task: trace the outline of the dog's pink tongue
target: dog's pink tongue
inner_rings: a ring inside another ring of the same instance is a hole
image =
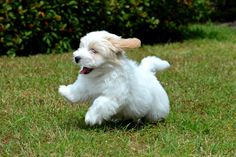
[[[91,68],[83,67],[81,71],[80,70],[80,74],[88,74],[94,69]]]

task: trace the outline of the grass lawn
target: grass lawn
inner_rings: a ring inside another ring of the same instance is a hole
[[[144,46],[139,49],[128,51],[128,56],[132,59],[139,61],[144,57],[150,55],[156,55],[169,61],[172,67],[168,70],[157,75],[168,93],[171,101],[171,112],[165,122],[154,124],[146,123],[138,126],[132,123],[107,123],[101,126],[87,127],[84,122],[84,118],[88,105],[84,104],[73,106],[64,101],[57,91],[59,85],[72,83],[76,79],[79,68],[72,63],[72,53],[53,55],[39,55],[28,57],[18,57],[12,58],[0,57],[0,152],[0,156],[123,156],[220,156],[236,156],[236,29],[211,25],[195,25],[190,27],[194,38],[186,40],[182,42],[151,46]]]

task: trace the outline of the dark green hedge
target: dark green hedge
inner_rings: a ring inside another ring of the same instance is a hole
[[[6,0],[0,2],[0,55],[29,55],[39,53],[61,53],[78,47],[80,37],[88,32],[96,30],[106,30],[125,37],[137,36],[145,43],[151,43],[181,39],[181,32],[187,23],[196,21],[205,20],[209,14],[209,5],[207,0],[92,0],[52,0],[48,1],[44,0]]]

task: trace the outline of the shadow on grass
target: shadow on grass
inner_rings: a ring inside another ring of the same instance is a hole
[[[101,124],[102,125],[89,126],[85,124],[84,118],[80,118],[73,116],[69,117],[68,117],[67,121],[65,121],[62,127],[63,129],[70,130],[81,130],[79,129],[86,130],[105,131],[103,132],[110,131],[118,130],[127,131],[136,131],[141,130],[148,127],[149,128],[156,127],[159,125],[163,125],[165,121],[165,120],[155,123],[151,123],[149,122],[145,119],[141,119],[136,121],[132,120],[114,121],[107,121]]]
[[[196,39],[215,39],[221,41],[226,40],[229,38],[229,34],[235,34],[235,31],[232,32],[232,28],[229,27],[221,24],[215,24],[210,23],[206,24],[196,24],[190,25],[182,32],[183,40]]]
[[[157,34],[147,34],[143,36],[136,36],[141,39],[143,44],[150,45],[160,44],[180,42],[183,42],[187,40],[198,39],[212,39],[220,41],[228,40],[230,37],[228,36],[233,34],[236,35],[236,31],[228,26],[223,24],[207,23],[205,24],[192,24],[181,26],[177,29],[175,31],[167,30],[159,30]]]
[[[195,27],[191,27],[184,31],[183,34],[183,38],[184,40],[195,39],[217,39],[219,35],[219,33],[217,31],[213,30],[209,30],[207,31],[200,27],[194,26]]]

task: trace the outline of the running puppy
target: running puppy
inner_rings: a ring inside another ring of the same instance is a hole
[[[133,61],[129,60],[125,55],[124,49],[135,48],[140,47],[141,43],[139,39],[133,38],[124,39],[114,34],[112,34],[106,31],[95,31],[97,32],[92,32],[81,38],[80,47],[73,54],[74,62],[81,67],[80,73],[76,81],[72,84],[66,86],[62,84],[59,88],[59,93],[69,101],[75,103],[81,101],[91,100],[92,102],[85,117],[85,121],[87,125],[91,125],[100,124],[104,121],[108,121],[112,119],[132,119],[136,120],[144,117],[145,118],[152,122],[156,122],[164,118],[168,115],[170,109],[168,96],[164,89],[155,76],[156,72],[166,69],[170,66],[168,62],[153,56],[146,57],[142,60],[140,65],[138,65]]]

